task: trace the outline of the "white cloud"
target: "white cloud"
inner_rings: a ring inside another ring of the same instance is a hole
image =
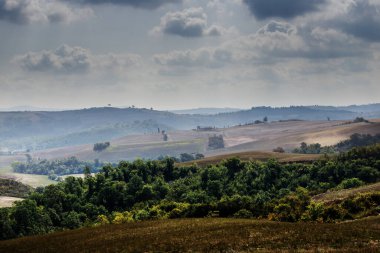
[[[92,9],[88,8],[75,8],[64,3],[58,0],[0,0],[0,19],[19,24],[42,23],[68,23],[80,19],[87,18],[93,15]]]
[[[208,27],[207,15],[201,7],[196,8],[192,8],[184,9],[183,11],[171,12],[166,13],[161,19],[160,25],[154,28],[151,32],[153,34],[163,34],[174,35],[184,37],[191,37],[214,36],[220,36],[225,34],[228,30],[222,27],[217,25],[213,25]]]
[[[93,54],[90,50],[79,47],[73,47],[66,45],[64,45],[53,51],[30,52],[23,55],[16,56],[13,61],[25,70],[33,72],[49,72],[69,74],[75,74],[101,70],[102,71],[117,71],[125,69],[129,67],[138,65],[140,61],[140,56],[131,54],[122,54],[118,55],[114,54]]]

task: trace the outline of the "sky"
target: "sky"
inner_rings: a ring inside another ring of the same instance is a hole
[[[380,102],[380,0],[139,0],[0,0],[0,108],[27,105],[46,108],[83,108],[103,106],[110,104],[114,106],[135,106],[162,110],[207,107],[222,107],[249,108],[253,106],[332,105],[366,104]]]

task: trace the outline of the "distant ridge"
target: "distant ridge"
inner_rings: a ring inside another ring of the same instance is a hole
[[[186,114],[197,115],[195,114],[202,115],[210,115],[222,113],[228,113],[240,111],[244,110],[245,109],[233,108],[197,108],[193,109],[175,110],[171,110],[170,112],[178,114]]]

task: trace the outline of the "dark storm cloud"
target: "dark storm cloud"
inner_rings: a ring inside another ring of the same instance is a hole
[[[7,20],[11,22],[20,24],[27,23],[28,21],[28,16],[22,13],[22,10],[26,7],[26,3],[22,4],[17,5],[19,6],[10,6],[7,0],[0,0],[0,19],[3,20]]]
[[[347,15],[338,18],[336,25],[339,27],[345,32],[354,36],[370,42],[380,42],[380,3],[376,4],[367,0],[360,0],[352,3],[347,14]]]
[[[248,6],[250,11],[257,19],[262,20],[268,18],[278,17],[280,18],[289,19],[306,14],[307,13],[317,11],[320,5],[326,2],[326,0],[244,0],[244,3]]]
[[[69,1],[74,3],[93,4],[109,4],[126,5],[131,6],[136,8],[151,9],[155,9],[165,4],[172,3],[180,3],[183,1],[181,0],[61,0],[64,1]]]

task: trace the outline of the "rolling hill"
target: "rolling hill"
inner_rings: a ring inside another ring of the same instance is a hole
[[[36,150],[58,147],[85,144],[108,140],[132,134],[156,133],[159,127],[162,130],[186,130],[193,129],[199,126],[214,126],[219,128],[252,123],[256,120],[262,120],[266,115],[272,121],[295,119],[302,120],[325,120],[329,118],[333,120],[348,120],[360,116],[371,118],[380,117],[380,111],[377,104],[365,107],[349,107],[345,108],[331,107],[316,107],[298,106],[278,108],[266,107],[257,107],[247,110],[228,112],[209,115],[201,115],[177,114],[169,112],[148,109],[128,108],[123,109],[110,107],[65,111],[35,111],[13,112],[0,112],[0,149],[5,150],[29,149]]]
[[[283,147],[286,151],[290,151],[299,146],[300,142],[315,143],[317,142],[323,145],[333,145],[340,141],[347,139],[352,133],[360,133],[373,134],[380,133],[380,120],[374,120],[374,123],[364,123],[346,124],[346,121],[297,121],[275,122],[264,124],[241,126],[226,128],[214,129],[210,131],[196,131],[192,130],[172,131],[168,131],[169,140],[167,142],[163,141],[161,134],[128,135],[111,141],[111,147],[102,152],[93,152],[93,144],[57,148],[38,151],[31,153],[33,157],[52,159],[75,156],[82,160],[89,160],[100,159],[101,161],[116,162],[123,160],[133,160],[139,157],[141,158],[154,159],[162,155],[177,156],[183,153],[202,153],[209,157],[221,155],[223,156],[233,153],[265,151],[264,156],[268,154],[272,156],[271,150],[279,146]],[[224,136],[225,148],[213,150],[208,149],[208,137],[215,134]]]

